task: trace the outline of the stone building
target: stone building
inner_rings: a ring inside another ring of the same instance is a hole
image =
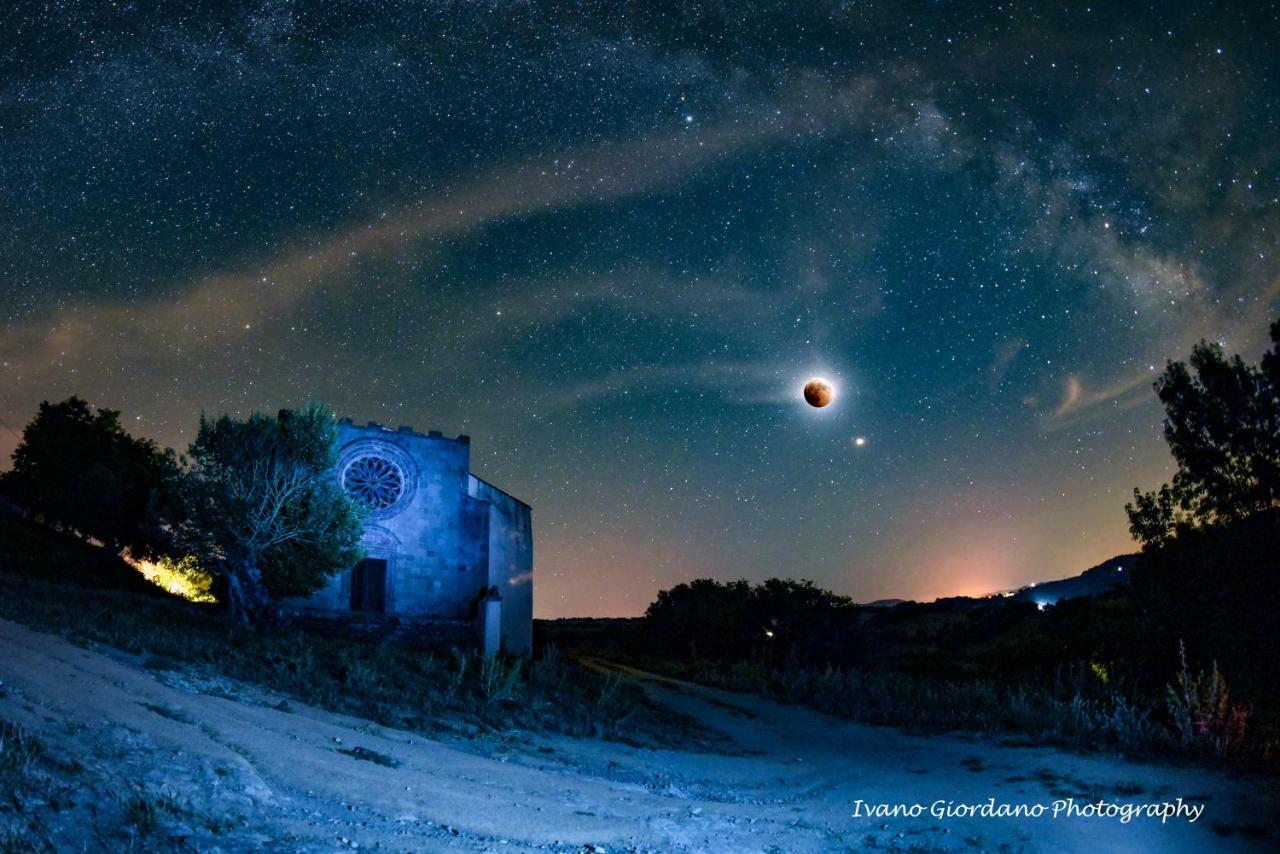
[[[528,655],[531,648],[532,608],[532,536],[531,507],[469,472],[469,437],[447,438],[435,430],[424,436],[405,426],[395,430],[373,423],[359,427],[346,418],[339,423],[339,459],[334,473],[344,490],[370,507],[361,544],[365,558],[352,568],[335,576],[327,587],[311,597],[291,603],[296,612],[315,616],[338,617],[374,622],[391,620],[441,641],[478,644],[486,651]]]

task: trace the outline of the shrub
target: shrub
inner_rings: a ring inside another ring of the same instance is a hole
[[[609,673],[604,678],[599,687],[599,691],[595,703],[595,708],[605,721],[616,722],[627,716],[635,707],[634,698],[626,693],[624,680],[618,673]]]
[[[1219,756],[1226,756],[1238,750],[1244,742],[1250,713],[1248,708],[1232,704],[1226,684],[1215,660],[1210,674],[1202,671],[1193,674],[1187,664],[1185,646],[1179,643],[1180,667],[1173,684],[1167,687],[1167,703],[1173,726],[1182,746],[1190,749],[1207,751]]]
[[[0,720],[0,779],[24,778],[29,773],[32,766],[44,753],[44,747],[39,739],[20,726]]]
[[[535,689],[546,690],[553,692],[561,687],[566,677],[565,664],[558,647],[554,644],[548,644],[544,648],[540,657],[532,662],[529,669],[529,679],[531,684]]]
[[[492,702],[507,702],[516,700],[523,692],[524,684],[522,677],[522,662],[517,658],[508,656],[488,655],[481,658],[479,681],[480,692],[484,698]]]
[[[144,793],[140,791],[135,791],[121,801],[120,807],[124,823],[133,829],[138,836],[145,837],[153,835],[158,829],[160,824],[160,810],[154,801]]]

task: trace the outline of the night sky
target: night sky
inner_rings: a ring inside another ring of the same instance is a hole
[[[472,470],[534,506],[537,616],[639,614],[659,589],[695,577],[804,577],[858,599],[976,594],[1070,574],[1133,547],[1122,507],[1134,486],[1153,487],[1171,472],[1151,380],[1202,336],[1257,360],[1280,297],[1280,17],[1270,4],[813,2],[232,4],[60,3],[0,12],[0,446],[5,461],[40,400],[76,394],[122,411],[129,429],[185,450],[201,410],[248,414],[319,399],[344,416],[472,436]],[[814,374],[833,380],[839,396],[823,410],[804,405],[799,389]]]

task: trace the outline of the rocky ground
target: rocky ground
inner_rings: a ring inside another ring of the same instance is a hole
[[[0,848],[43,847],[58,850],[301,850],[826,851],[875,849],[969,851],[1191,851],[1274,850],[1278,793],[1274,780],[953,737],[924,738],[840,721],[803,709],[632,673],[652,697],[724,734],[723,750],[701,753],[652,750],[599,741],[518,733],[430,738],[307,707],[238,683],[165,668],[105,650],[92,650],[0,620],[0,720],[7,722],[0,772]],[[1050,803],[1056,799],[1144,803],[1182,798],[1206,809],[1197,821],[1137,818],[1124,825],[1114,818],[855,818],[855,803],[981,803],[990,798],[1009,803]]]

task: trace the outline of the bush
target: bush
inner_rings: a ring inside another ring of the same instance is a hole
[[[1192,674],[1186,660],[1185,646],[1180,644],[1180,668],[1174,684],[1167,687],[1167,704],[1175,731],[1183,748],[1207,751],[1219,756],[1235,753],[1244,744],[1250,712],[1248,708],[1232,704],[1225,681],[1215,661],[1210,673],[1199,672]]]
[[[480,691],[486,700],[493,702],[509,702],[517,700],[524,692],[525,684],[522,676],[523,662],[515,657],[491,655],[481,657],[479,681]]]
[[[22,727],[0,719],[0,780],[10,784],[13,780],[26,777],[30,772],[32,765],[44,755],[44,747],[41,741]]]

